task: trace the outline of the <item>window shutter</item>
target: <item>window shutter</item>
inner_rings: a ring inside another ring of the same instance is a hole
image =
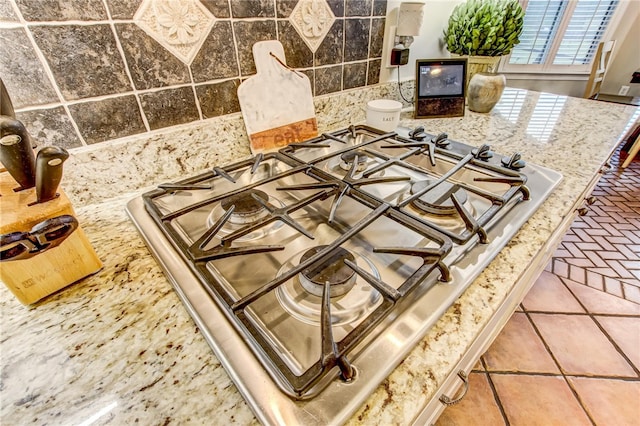
[[[519,44],[513,49],[507,64],[520,65],[577,65],[582,66],[590,64],[594,54],[619,3],[619,0],[528,0],[525,12],[524,25]],[[562,38],[558,44],[558,37]]]
[[[509,63],[512,64],[540,64],[544,63],[554,38],[560,25],[563,13],[566,7],[567,2],[560,0],[529,0],[526,8],[523,29],[520,39],[520,43],[513,49]]]
[[[579,0],[563,37],[559,48],[553,62],[554,65],[581,65],[591,63],[593,56],[619,1],[617,0]]]

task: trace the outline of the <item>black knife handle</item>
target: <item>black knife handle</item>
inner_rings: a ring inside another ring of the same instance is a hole
[[[16,119],[5,115],[0,115],[0,137],[3,137],[7,135],[18,135],[33,149],[36,147],[33,143],[30,135],[23,123]]]
[[[56,192],[62,179],[63,163],[69,158],[69,153],[64,148],[53,146],[48,146],[41,149],[38,153],[36,159],[36,189],[37,203],[42,203],[54,199],[59,195]]]
[[[35,157],[30,136],[23,124],[19,121],[7,116],[0,116],[0,161],[10,174],[20,185],[22,189],[30,188],[35,186]]]

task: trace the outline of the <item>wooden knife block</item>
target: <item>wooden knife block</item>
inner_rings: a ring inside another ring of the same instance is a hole
[[[101,269],[102,264],[80,226],[58,246],[42,252],[28,259],[8,261],[0,261],[0,279],[23,305],[31,304]],[[0,234],[15,232],[29,232],[32,227],[49,218],[65,215],[75,216],[71,203],[61,188],[58,189],[59,197],[44,203],[28,206],[37,199],[35,188],[14,192],[13,189],[19,186],[9,174],[5,172],[0,174]]]

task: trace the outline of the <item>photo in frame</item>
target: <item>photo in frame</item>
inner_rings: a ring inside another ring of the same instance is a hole
[[[416,89],[414,114],[415,118],[455,117],[464,115],[465,109],[465,92],[467,68],[467,58],[454,58],[452,59],[420,59],[416,61]]]

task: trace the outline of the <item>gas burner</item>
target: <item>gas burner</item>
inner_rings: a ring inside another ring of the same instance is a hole
[[[227,213],[229,209],[234,208],[232,213],[219,231],[219,234],[223,236],[237,231],[248,225],[252,224],[269,216],[269,212],[264,206],[267,202],[280,208],[285,206],[284,203],[260,190],[254,189],[250,189],[223,199],[220,203],[216,205],[207,218],[207,227],[210,228],[214,226],[221,217]],[[281,228],[284,224],[282,221],[276,220],[244,236],[237,239],[236,241],[249,241],[261,238]]]
[[[268,195],[264,192],[259,190],[252,189],[247,191],[227,197],[221,201],[220,206],[226,212],[233,207],[233,213],[229,218],[229,223],[240,224],[245,224],[252,223],[266,216],[268,212],[264,205],[269,199]]]
[[[467,192],[459,186],[446,181],[444,181],[412,202],[411,205],[417,209],[430,214],[439,215],[452,215],[457,214],[457,210],[451,198],[451,194],[454,194],[462,206],[467,202],[468,198]],[[410,192],[412,195],[418,193],[434,183],[435,181],[429,180],[425,180],[414,183],[411,187]]]
[[[343,170],[347,171],[351,170],[354,160],[357,156],[356,172],[361,172],[367,168],[367,163],[370,157],[367,153],[361,150],[355,149],[357,150],[348,151],[344,153],[340,156],[340,161],[339,165]]]
[[[378,307],[382,300],[381,294],[343,263],[345,259],[349,259],[362,269],[377,279],[380,279],[380,274],[372,262],[364,255],[346,250],[339,247],[329,259],[324,262],[314,264],[278,287],[275,292],[277,298],[282,307],[295,318],[305,323],[318,326],[321,322],[323,306],[322,302],[323,280],[331,275],[329,271],[333,269],[340,275],[330,277],[331,287],[332,294],[335,287],[341,295],[331,294],[331,322],[335,326],[351,324],[365,318]],[[327,246],[318,246],[307,250],[300,251],[283,264],[276,275],[282,275]],[[314,287],[311,291],[306,286]],[[311,280],[307,277],[312,275]]]
[[[330,286],[330,297],[334,297],[341,296],[348,292],[355,284],[356,276],[355,272],[344,263],[344,259],[354,262],[356,257],[348,251],[338,246],[328,259],[319,264],[314,264],[302,271],[299,277],[300,283],[306,291],[314,295],[320,297],[322,296],[325,282],[329,282]],[[306,251],[301,257],[300,262],[304,262],[328,246],[317,246]]]

